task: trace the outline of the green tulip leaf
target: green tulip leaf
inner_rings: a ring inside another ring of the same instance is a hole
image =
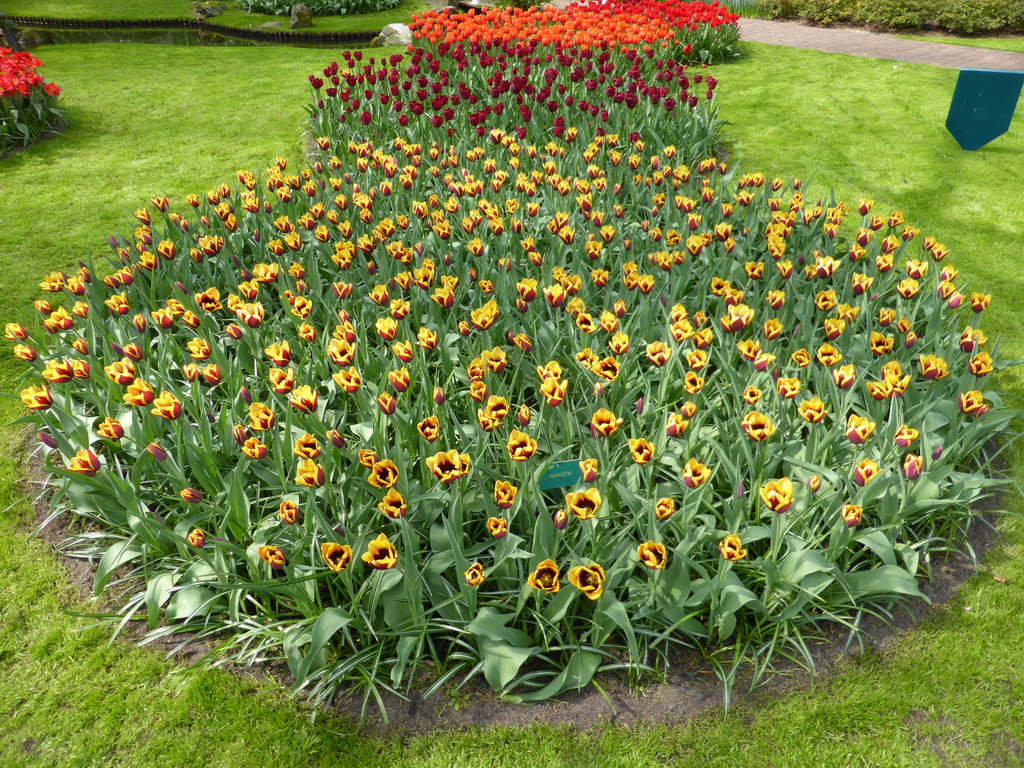
[[[886,566],[896,566],[896,557],[891,542],[884,532],[878,529],[871,529],[858,536],[856,540],[860,542],[873,551]]]
[[[859,572],[847,575],[844,579],[845,586],[856,599],[869,595],[890,593],[907,595],[928,601],[927,597],[920,591],[918,583],[913,576],[903,569],[893,565],[884,565],[872,570]]]
[[[192,584],[183,587],[176,591],[167,606],[165,613],[166,620],[170,623],[181,621],[188,621],[198,616],[207,615],[215,608],[220,599],[214,591],[208,588]]]
[[[549,699],[569,689],[579,689],[588,684],[599,667],[601,658],[598,654],[587,651],[578,650],[573,653],[564,669],[545,686],[537,690],[522,694],[506,696],[505,699],[514,703],[521,703]]]
[[[98,595],[103,589],[114,571],[118,568],[143,554],[142,546],[132,540],[128,539],[112,546],[103,554],[98,565],[94,581],[94,593]]]
[[[525,632],[506,626],[515,616],[509,613],[503,614],[489,607],[483,607],[467,628],[468,632],[475,635],[482,640],[487,640],[506,643],[522,647],[530,644],[530,638]]]
[[[812,550],[800,550],[786,555],[780,563],[778,574],[780,579],[793,585],[798,586],[802,584],[806,577],[812,574],[823,572],[832,572],[836,566],[825,558],[819,552]]]
[[[484,676],[491,688],[497,691],[502,689],[510,683],[518,673],[523,663],[527,661],[536,649],[535,646],[525,647],[517,647],[489,639],[482,639],[480,643],[483,665]]]
[[[147,607],[149,625],[152,630],[159,624],[160,611],[163,606],[171,597],[173,588],[176,582],[177,574],[173,572],[162,572],[153,577],[146,586],[146,594],[145,599]]]

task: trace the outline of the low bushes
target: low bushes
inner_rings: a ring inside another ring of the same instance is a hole
[[[893,28],[915,28],[934,26],[953,32],[969,34],[1002,30],[1024,31],[1024,5],[1014,0],[761,0],[757,5],[760,11],[772,17],[803,17],[815,22],[825,24],[843,23],[876,24]]]
[[[63,123],[63,116],[58,107],[58,99],[61,89],[55,83],[47,83],[37,70],[43,66],[42,62],[31,54],[0,47],[0,155],[15,148],[28,145],[43,135],[58,128]]]

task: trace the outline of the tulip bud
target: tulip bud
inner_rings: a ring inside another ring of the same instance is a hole
[[[518,420],[521,426],[526,426],[530,423],[531,419],[531,414],[530,410],[528,406],[524,404],[520,408],[518,414]]]
[[[184,501],[191,503],[199,503],[203,501],[204,495],[199,491],[193,488],[185,488],[178,493]]]
[[[904,348],[909,349],[916,345],[918,338],[917,334],[912,331],[905,336],[904,342]]]
[[[147,446],[147,450],[157,461],[162,462],[168,458],[167,452],[154,442],[152,442]]]
[[[635,412],[638,417],[643,414],[644,399],[641,395],[638,399],[636,403]]]
[[[442,405],[445,401],[445,393],[441,387],[435,387],[433,391],[433,396],[435,404]]]
[[[337,430],[331,430],[327,432],[327,437],[335,448],[342,449],[346,445],[346,441],[343,435]]]
[[[251,405],[253,401],[252,395],[246,387],[241,387],[239,391],[240,396],[247,405]]]
[[[600,399],[604,394],[604,388],[603,384],[599,383],[595,383],[593,389],[593,395],[595,400]]]
[[[933,461],[937,461],[942,455],[944,450],[944,446],[938,446],[933,452],[931,457]]]
[[[43,444],[52,449],[58,448],[58,443],[50,434],[44,431],[38,431],[37,436],[38,440]]]
[[[816,475],[813,475],[808,478],[806,485],[812,494],[816,494],[819,490],[821,486],[821,481],[820,477]]]
[[[910,480],[915,480],[920,476],[923,465],[923,461],[921,456],[913,454],[907,454],[903,463],[903,470],[906,477]]]
[[[559,509],[554,512],[553,520],[555,529],[560,531],[565,529],[567,527],[569,520],[569,513],[564,509]]]
[[[243,445],[248,438],[248,434],[242,425],[236,425],[233,429],[232,434],[238,445]]]
[[[744,498],[745,492],[745,485],[742,479],[738,483],[735,492],[735,498],[740,499]]]

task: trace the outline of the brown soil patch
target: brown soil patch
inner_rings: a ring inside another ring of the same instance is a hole
[[[386,723],[372,698],[365,708],[365,718],[360,727],[364,733],[416,735],[433,731],[495,726],[526,726],[538,722],[587,729],[606,724],[630,725],[676,722],[708,713],[722,706],[724,691],[707,656],[697,651],[677,654],[661,680],[646,679],[633,684],[622,674],[598,674],[593,685],[542,703],[525,706],[504,702],[478,677],[459,690],[453,684],[426,700],[415,692],[407,701],[395,696],[385,696]],[[900,635],[931,616],[937,615],[963,582],[977,573],[974,561],[968,554],[954,554],[933,563],[934,580],[918,583],[931,602],[902,601],[893,608],[891,623],[866,616],[855,638],[839,628],[825,631],[810,645],[814,671],[793,663],[777,662],[774,674],[749,694],[750,665],[741,671],[733,690],[732,705],[752,702],[831,675],[849,657],[865,652],[884,652]],[[997,539],[994,510],[999,508],[999,496],[984,500],[964,544],[974,551],[978,564]],[[199,662],[214,646],[179,635],[146,643],[147,647],[167,654],[183,666]],[[40,525],[47,519],[47,493],[33,492],[46,484],[46,472],[39,454],[28,451],[29,438],[26,434],[25,490],[36,498],[36,519]],[[83,560],[65,556],[63,560],[76,598],[84,601],[92,596],[93,569]],[[58,553],[78,523],[61,517],[37,531]],[[344,719],[359,722],[364,711],[363,694],[339,695],[330,709]],[[284,663],[256,668],[233,667],[233,671],[247,676],[272,677],[286,687],[293,682]],[[134,591],[123,587],[105,598],[99,609],[117,611],[119,593]],[[126,627],[123,642],[144,640],[145,627]]]

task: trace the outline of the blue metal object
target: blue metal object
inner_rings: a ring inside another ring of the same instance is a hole
[[[995,70],[963,69],[959,74],[946,122],[946,127],[963,150],[973,151],[979,149],[1008,131],[1024,84],[1024,72]]]
[[[578,461],[563,461],[553,463],[545,472],[539,482],[539,490],[544,490],[575,485],[582,480]]]

